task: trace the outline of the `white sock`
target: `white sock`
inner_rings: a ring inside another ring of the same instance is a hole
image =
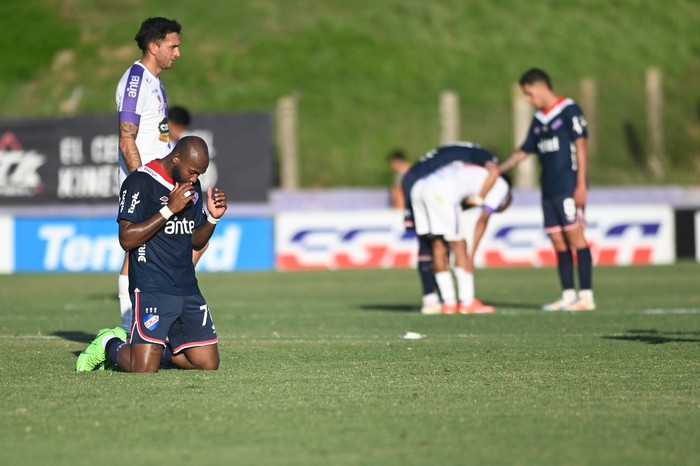
[[[474,299],[474,275],[461,268],[457,267],[454,271],[456,279],[460,302],[465,305],[471,305]]]
[[[437,294],[435,293],[431,293],[423,296],[422,301],[423,305],[432,305],[439,304],[439,298]]]
[[[562,293],[562,300],[567,303],[572,303],[576,301],[577,297],[576,290],[574,289],[564,289]]]
[[[129,280],[128,275],[122,275],[120,274],[118,278],[118,296],[120,304],[121,322],[121,326],[127,333],[130,332],[132,323],[132,305],[129,293]]]
[[[436,284],[437,283],[440,294],[444,303],[450,305],[456,304],[456,298],[453,278],[450,271],[446,271],[442,272],[435,273]]]
[[[593,295],[593,291],[591,290],[580,290],[578,294],[580,300],[587,301],[593,302],[594,300]]]
[[[112,335],[108,335],[104,337],[103,336],[101,344],[102,342],[102,346],[105,351],[106,349],[107,343],[113,339],[118,337]]]

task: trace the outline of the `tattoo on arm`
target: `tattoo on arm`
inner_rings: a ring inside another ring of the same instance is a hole
[[[140,126],[130,122],[120,122],[119,127],[119,147],[124,157],[127,168],[131,173],[138,168],[142,163],[141,157],[135,141]]]

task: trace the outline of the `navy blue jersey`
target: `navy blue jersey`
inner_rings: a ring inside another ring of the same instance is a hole
[[[498,158],[478,145],[470,142],[457,142],[434,149],[422,156],[409,170],[403,177],[401,185],[405,200],[404,223],[407,228],[413,228],[413,211],[410,194],[411,190],[417,181],[431,174],[441,168],[453,162],[458,161],[483,166],[488,162],[498,163]]]
[[[554,107],[546,112],[538,111],[533,118],[527,137],[520,149],[525,152],[537,154],[542,168],[541,179],[542,198],[550,198],[563,195],[572,196],[576,186],[578,166],[575,142],[578,138],[587,137],[587,124],[581,110],[573,100],[562,98]]]
[[[158,292],[172,295],[185,296],[200,293],[192,260],[192,233],[206,221],[200,184],[198,180],[194,185],[195,193],[184,210],[173,215],[159,231],[145,243],[129,251],[129,278],[130,294],[137,289],[142,292]],[[156,159],[129,175],[121,186],[121,191],[118,221],[123,220],[134,223],[139,223],[147,220],[157,214],[168,201],[170,192],[174,189],[174,182],[164,171]]]

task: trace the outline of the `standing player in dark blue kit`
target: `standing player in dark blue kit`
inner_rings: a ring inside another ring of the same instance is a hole
[[[485,166],[490,163],[495,165],[499,162],[496,157],[476,144],[469,142],[456,142],[430,151],[421,157],[403,176],[401,184],[404,200],[404,226],[410,230],[415,230],[411,192],[418,181],[433,173],[440,168],[457,161]],[[436,292],[436,282],[432,267],[433,259],[431,238],[427,235],[418,235],[418,266],[423,292],[423,306],[421,312],[425,314],[439,314],[443,311]],[[486,186],[486,192],[492,186]]]
[[[206,213],[199,178],[207,169],[210,160],[206,144],[200,137],[190,136],[180,140],[172,151],[164,158],[151,161],[128,176],[121,188],[119,215],[119,238],[121,246],[129,253],[129,278],[134,317],[130,340],[126,343],[126,334],[121,327],[101,330],[95,339],[79,357],[76,366],[78,372],[104,368],[105,358],[116,368],[126,372],[157,372],[162,364],[188,369],[216,370],[219,365],[218,340],[209,309],[199,289],[192,260],[192,250],[202,249],[212,236],[217,223],[227,208],[225,195],[221,190],[209,188]]]
[[[546,311],[588,311],[596,309],[592,288],[592,260],[590,250],[584,236],[584,222],[583,213],[587,196],[587,123],[579,107],[573,100],[557,96],[552,89],[550,78],[544,71],[535,68],[526,72],[520,79],[520,84],[528,101],[538,109],[533,119],[526,139],[518,151],[514,152],[500,167],[501,172],[505,172],[527,157],[529,153],[537,153],[542,169],[541,178],[542,206],[546,230],[557,253],[558,270],[563,291],[560,299],[542,307]],[[574,280],[572,248],[575,248],[578,261],[579,291],[577,296]]]

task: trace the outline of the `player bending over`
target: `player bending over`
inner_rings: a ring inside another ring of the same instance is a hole
[[[157,372],[162,365],[189,369],[215,370],[219,367],[218,340],[209,309],[199,289],[192,260],[192,251],[203,248],[211,237],[217,223],[227,209],[226,197],[222,190],[209,188],[207,199],[207,212],[204,208],[199,176],[206,172],[209,162],[209,153],[205,142],[197,136],[187,136],[180,140],[172,151],[164,158],[152,161],[129,175],[122,186],[118,218],[120,244],[129,255],[129,290],[133,307],[133,323],[130,340],[126,342],[126,333],[121,327],[100,330],[94,341],[78,356],[76,371],[88,371],[105,368],[107,359],[113,368],[127,372]]]
[[[494,166],[498,163],[498,159],[479,145],[469,142],[455,142],[432,150],[424,155],[403,174],[401,182],[404,201],[404,226],[409,230],[416,230],[415,225],[411,195],[413,189],[420,181],[440,168],[456,161],[483,166],[489,165]],[[432,240],[427,234],[418,233],[418,267],[423,293],[421,314],[440,314],[442,310],[442,305],[436,291],[436,285],[433,267]]]
[[[580,109],[573,100],[558,96],[553,92],[549,76],[544,71],[535,68],[528,71],[520,78],[520,85],[529,102],[538,109],[533,119],[525,142],[499,167],[502,173],[510,169],[527,157],[528,153],[537,153],[542,168],[541,177],[542,205],[545,229],[557,253],[558,271],[563,292],[558,300],[541,308],[545,311],[590,311],[596,308],[592,288],[592,256],[584,235],[584,211],[587,195],[587,123]],[[572,248],[576,250],[578,264],[579,292],[577,296],[574,280]]]
[[[473,314],[492,313],[496,310],[491,306],[487,306],[474,297],[473,256],[480,241],[491,213],[504,211],[510,203],[510,186],[499,174],[498,166],[489,162],[486,167],[462,162],[454,162],[439,169],[415,185],[411,193],[414,210],[416,232],[420,235],[428,235],[432,238],[433,268],[438,288],[443,301],[442,314]],[[467,233],[463,222],[462,205],[465,200],[474,205],[483,206],[483,210],[475,228],[474,243],[470,254],[467,248],[466,237]],[[454,276],[457,286],[457,291],[450,270],[449,251],[454,253]]]

